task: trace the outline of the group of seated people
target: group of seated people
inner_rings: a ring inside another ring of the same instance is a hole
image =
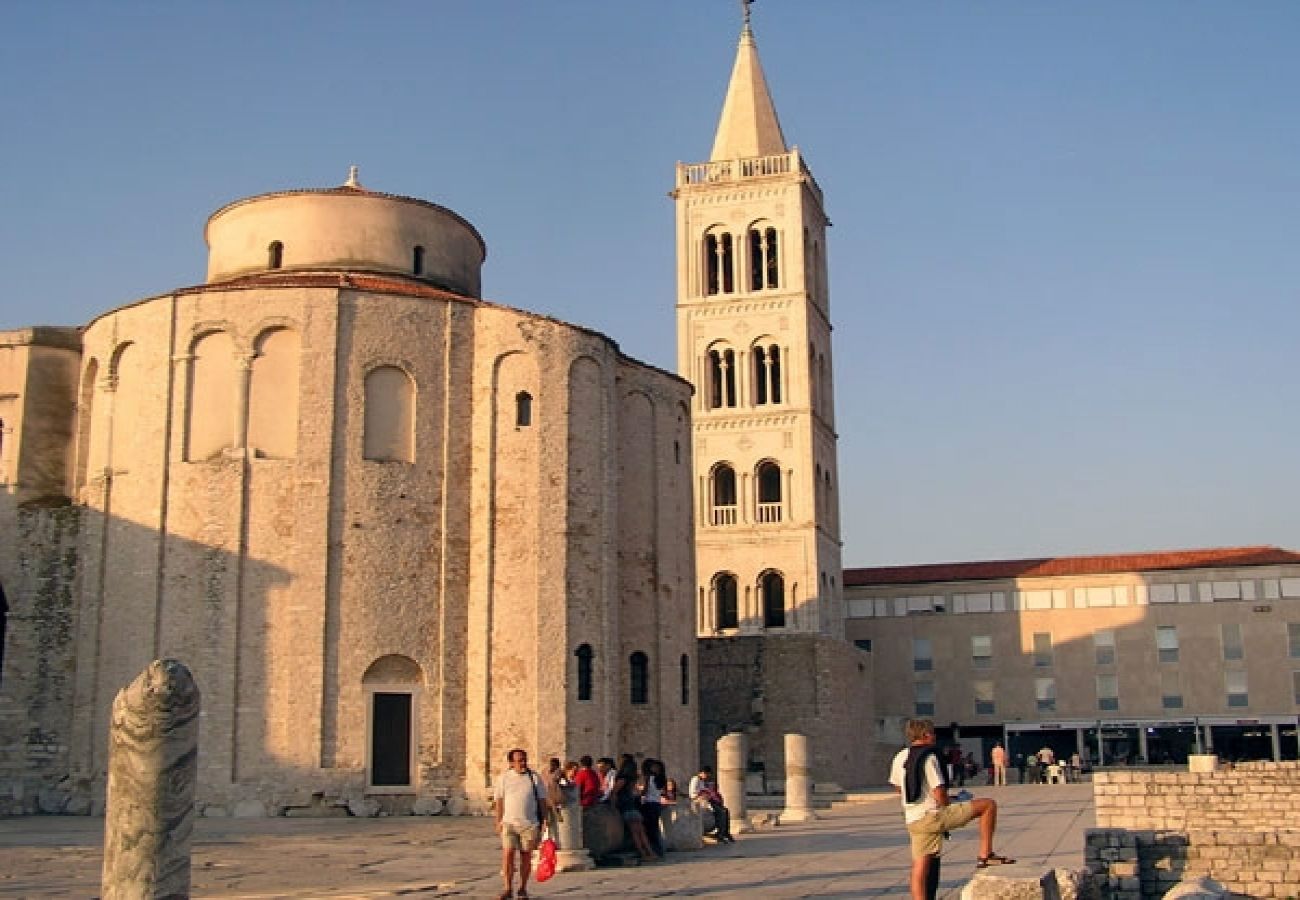
[[[552,758],[546,784],[552,807],[562,809],[568,798],[566,791],[574,793],[579,804],[585,809],[607,803],[619,813],[632,845],[644,862],[663,860],[664,846],[661,823],[664,807],[686,801],[709,809],[714,827],[708,831],[720,843],[732,842],[728,812],[710,766],[704,766],[691,778],[685,797],[681,795],[677,782],[668,776],[661,760],[647,757],[639,767],[631,754],[623,754],[618,765],[611,757],[603,757],[594,762],[590,756],[585,756],[562,767],[558,758]]]

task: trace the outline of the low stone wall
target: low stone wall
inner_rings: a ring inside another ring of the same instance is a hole
[[[1127,900],[1161,897],[1178,882],[1202,875],[1211,876],[1239,897],[1300,898],[1300,818],[1295,814],[1300,802],[1300,762],[1252,763],[1210,773],[1133,771],[1098,773],[1094,778],[1097,828],[1087,831],[1085,854],[1087,866],[1097,877],[1104,898]]]

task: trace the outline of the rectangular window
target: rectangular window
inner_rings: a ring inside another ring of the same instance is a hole
[[[1052,637],[1050,633],[1033,633],[1033,646],[1034,666],[1040,668],[1051,667],[1053,663]]]
[[[1160,674],[1162,708],[1169,710],[1183,709],[1183,700],[1180,685],[1179,674],[1177,670],[1162,670]]]
[[[1035,686],[1036,708],[1039,713],[1056,712],[1056,693],[1055,678],[1035,678]]]
[[[1176,626],[1157,626],[1156,631],[1156,642],[1159,661],[1163,663],[1175,663],[1179,661],[1179,644]]]
[[[1115,634],[1112,629],[1094,632],[1095,665],[1104,666],[1114,665],[1116,659]]]
[[[1241,660],[1244,656],[1241,625],[1237,623],[1226,623],[1221,626],[1222,642],[1222,654],[1224,660]]]
[[[931,640],[927,638],[913,638],[913,647],[914,671],[933,671],[933,654]]]
[[[914,684],[914,705],[915,715],[924,717],[933,716],[935,711],[935,694],[933,682],[925,681],[919,681]]]
[[[1225,683],[1227,699],[1227,706],[1233,708],[1247,707],[1249,703],[1246,672],[1242,670],[1230,670],[1225,672]]]
[[[1118,686],[1117,676],[1113,674],[1103,674],[1096,676],[1097,708],[1102,711],[1117,711],[1119,707]]]
[[[1300,623],[1288,623],[1289,649],[1289,655],[1293,658],[1300,658]]]
[[[872,643],[871,639],[858,639],[853,642],[856,648],[865,652],[872,652]]]
[[[972,667],[978,669],[992,668],[992,657],[991,636],[985,635],[973,635],[971,639]]]
[[[994,715],[996,711],[994,692],[994,682],[987,680],[972,681],[974,700],[974,710],[976,715]]]

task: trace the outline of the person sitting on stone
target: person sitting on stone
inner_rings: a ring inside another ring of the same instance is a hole
[[[724,804],[724,800],[713,778],[713,769],[705,764],[689,782],[688,793],[691,800],[709,805],[713,815],[715,827],[708,833],[714,835],[719,842],[735,843],[730,831],[730,813]]]

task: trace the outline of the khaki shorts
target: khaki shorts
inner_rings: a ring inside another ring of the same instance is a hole
[[[539,826],[535,825],[521,826],[503,822],[501,827],[502,849],[507,850],[518,850],[524,852],[531,852],[536,849],[539,830]]]
[[[915,822],[906,825],[910,836],[913,858],[940,854],[944,843],[943,834],[965,825],[975,816],[972,802],[959,802],[947,805]]]

